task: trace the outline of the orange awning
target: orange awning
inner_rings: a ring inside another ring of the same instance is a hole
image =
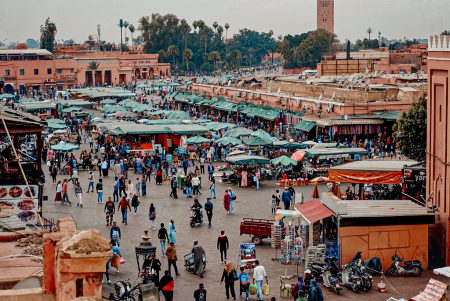
[[[356,171],[334,170],[330,169],[328,172],[329,178],[330,181],[334,182],[370,184],[398,184],[402,182],[402,171],[383,171],[379,172],[375,171]]]
[[[324,205],[318,200],[312,200],[303,204],[299,204],[295,206],[295,208],[302,216],[308,223],[312,224],[320,220],[334,215],[334,212]]]

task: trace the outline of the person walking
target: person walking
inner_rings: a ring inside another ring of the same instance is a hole
[[[192,198],[192,182],[190,176],[187,176],[185,181],[186,197],[188,198]]]
[[[160,223],[160,228],[158,232],[158,239],[159,237],[162,253],[162,257],[165,257],[166,245],[166,241],[168,241],[168,233],[165,227],[164,223]]]
[[[276,202],[277,204],[276,196],[274,195],[273,194],[270,202],[271,208],[271,213],[274,214],[275,214],[277,205]]]
[[[103,203],[103,184],[102,179],[99,179],[98,183],[96,184],[97,198],[97,202],[99,203]]]
[[[210,198],[216,199],[216,195],[215,182],[214,177],[213,177],[210,182]]]
[[[127,225],[128,209],[131,211],[130,203],[126,197],[123,197],[119,203],[118,206],[118,208],[120,208],[122,215],[122,223],[126,223],[124,224]]]
[[[237,197],[236,198],[236,193],[233,191],[232,190],[230,186],[228,189],[228,193],[230,197],[230,201],[229,212],[230,214],[234,214],[234,201],[235,201]]]
[[[207,169],[210,182],[213,178],[214,171],[214,167],[212,163],[209,163]]]
[[[266,272],[264,267],[260,265],[259,264],[259,260],[255,260],[255,267],[253,273],[253,282],[257,287],[257,291],[258,301],[262,301],[263,299],[262,288],[264,279],[266,280],[266,284],[268,284],[268,280]]]
[[[75,193],[77,200],[77,207],[83,207],[82,201],[82,189],[80,184],[77,180],[77,182],[75,182],[75,188],[74,186]]]
[[[115,177],[115,182],[113,190],[113,200],[114,202],[118,202],[119,200],[119,195],[120,181],[118,177]]]
[[[172,267],[173,265],[176,276],[178,276],[180,275],[176,264],[177,258],[176,248],[174,243],[172,242],[170,242],[168,248],[167,248],[165,253],[167,257],[168,261],[168,265],[169,275],[171,275],[171,265]]]
[[[196,174],[192,179],[193,195],[197,195],[201,194],[199,190],[200,186],[200,180],[198,176]]]
[[[223,199],[223,205],[225,210],[228,216],[230,213],[230,196],[227,189],[226,191],[225,189],[225,193]]]
[[[121,235],[121,230],[119,226],[116,225],[118,224],[114,221],[112,224],[112,226],[110,232],[110,236],[111,242],[115,243],[118,245],[120,245]]]
[[[286,187],[284,192],[282,194],[282,200],[284,205],[284,209],[286,210],[290,210],[291,198],[292,197],[290,192],[289,191],[287,187]]]
[[[115,213],[115,205],[113,201],[112,202],[111,197],[108,197],[108,201],[105,204],[104,211],[106,215],[106,226],[111,226],[113,221],[113,217]]]
[[[231,261],[226,261],[220,283],[222,284],[225,279],[225,284],[226,298],[229,299],[230,297],[230,293],[231,291],[231,296],[235,301],[236,299],[234,285],[235,280],[236,282],[237,275],[236,270],[235,270]]]
[[[140,188],[141,190],[142,197],[145,197],[146,195],[146,184],[145,175],[142,175],[141,184]]]
[[[238,276],[240,287],[240,291],[239,295],[240,297],[242,296],[242,292],[245,292],[245,300],[248,301],[249,295],[249,286],[250,288],[249,276],[247,272],[246,274],[244,267],[240,267],[240,273]]]
[[[169,226],[169,233],[168,240],[171,244],[172,243],[176,244],[176,229],[173,218],[172,220],[171,218]]]
[[[177,193],[177,189],[178,185],[176,176],[173,176],[171,180],[171,190],[170,197],[172,197],[176,199],[178,199]]]
[[[217,248],[220,252],[221,259],[221,263],[222,263],[227,260],[227,251],[229,248],[229,242],[227,236],[225,235],[225,231],[222,230],[217,240]]]
[[[201,245],[200,246],[197,240],[194,243],[192,251],[191,251],[194,255],[194,273],[202,278],[203,278],[204,268],[204,263],[203,259],[205,255],[205,251]]]
[[[323,294],[321,289],[317,284],[316,280],[314,279],[313,278],[310,282],[310,292],[308,296],[308,301],[323,301],[324,299]]]
[[[212,224],[213,208],[213,201],[212,203],[211,198],[207,198],[207,200],[204,206],[208,220],[208,228],[211,228]]]
[[[58,181],[57,184],[56,188],[56,192],[54,201],[57,202],[61,202],[62,200],[62,186],[61,181]]]
[[[57,172],[58,171],[56,166],[54,163],[51,168],[51,176],[54,184],[56,182]]]
[[[135,188],[131,180],[129,180],[127,185],[126,186],[126,194],[127,196],[131,196],[132,197],[135,193]]]
[[[260,187],[260,174],[259,170],[256,170],[256,171],[254,175],[254,180],[256,188],[256,191],[259,191]]]
[[[72,204],[69,199],[68,194],[68,183],[67,179],[65,179],[63,180],[62,189],[62,203],[66,202],[71,205]]]
[[[170,272],[171,271],[167,270],[164,272],[164,276],[160,279],[159,284],[159,289],[163,295],[165,299],[165,301],[173,301],[173,299],[174,279],[170,276]]]
[[[140,204],[139,197],[138,199],[137,193],[134,193],[134,194],[131,201],[131,206],[132,206],[134,210],[134,214],[136,215],[138,210],[138,208]]]
[[[156,216],[156,210],[153,203],[151,203],[149,210],[148,216],[149,215],[150,228],[154,231],[156,230],[155,225],[154,227]]]
[[[123,174],[120,178],[119,183],[119,196],[122,197],[122,193],[125,197],[127,196],[126,189],[126,184],[125,177]]]
[[[92,171],[90,171],[88,177],[88,184],[87,193],[91,192],[90,191],[94,192],[94,176]]]
[[[206,301],[207,292],[204,288],[204,284],[202,283],[200,283],[198,289],[194,291],[194,297],[195,301]]]
[[[104,158],[101,163],[101,165],[102,173],[103,177],[108,177],[108,164],[106,160]]]

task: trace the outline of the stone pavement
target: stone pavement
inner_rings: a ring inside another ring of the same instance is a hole
[[[132,284],[138,277],[138,269],[135,257],[134,247],[139,244],[144,230],[149,230],[148,211],[151,202],[156,208],[156,226],[163,222],[167,227],[170,219],[174,219],[177,230],[177,241],[178,267],[182,276],[175,278],[175,295],[174,300],[193,300],[193,291],[198,288],[198,284],[203,282],[208,293],[208,300],[226,300],[224,286],[220,284],[223,266],[220,262],[220,254],[216,247],[217,238],[221,230],[225,230],[230,242],[230,248],[228,258],[236,265],[238,261],[239,243],[251,241],[248,236],[239,236],[240,221],[245,217],[258,218],[272,218],[269,201],[276,188],[275,182],[263,182],[261,191],[256,191],[252,188],[234,188],[237,193],[234,215],[226,215],[222,205],[222,198],[224,191],[228,186],[221,183],[216,183],[217,198],[214,203],[213,228],[208,228],[206,223],[201,227],[191,228],[189,224],[190,206],[194,199],[187,199],[179,190],[179,199],[175,200],[169,197],[170,189],[167,183],[157,186],[153,177],[151,184],[147,184],[147,196],[141,199],[141,203],[137,215],[129,214],[128,225],[121,224],[121,217],[119,212],[114,218],[118,222],[122,232],[121,251],[127,262],[121,266],[119,274],[111,268],[111,282],[129,279]],[[72,184],[69,185],[69,197],[74,204],[70,206],[54,202],[56,184],[53,184],[48,173],[48,168],[44,167],[47,181],[44,190],[44,195],[48,195],[48,201],[44,202],[44,216],[56,218],[71,215],[77,223],[78,229],[85,229],[94,228],[100,230],[108,239],[110,227],[105,226],[104,204],[96,204],[96,193],[86,193],[87,187],[87,172],[80,172],[80,180],[83,190],[84,208],[77,207]],[[271,290],[271,296],[276,296],[279,300],[279,275],[296,275],[296,265],[285,266],[271,260],[275,255],[275,250],[270,247],[270,241],[266,240],[263,246],[257,246],[257,257],[266,269]],[[206,251],[207,263],[204,279],[202,279],[186,271],[183,266],[183,255],[190,253],[194,239],[199,241]],[[388,280],[403,297],[411,297],[425,287],[429,277],[424,276],[420,278],[397,278]],[[323,289],[325,298],[329,300],[387,300],[389,296],[399,296],[388,286],[388,293],[384,294],[377,293],[374,289],[368,294],[355,294],[348,290],[344,290],[343,296],[338,296]],[[156,235],[157,231],[150,231],[151,241],[157,248],[157,254],[163,265],[163,270],[167,269],[167,260],[161,257],[160,245]],[[111,171],[108,178],[104,178],[104,200],[112,196],[113,178]],[[313,187],[303,187],[295,190],[304,193],[305,199],[309,199]],[[203,205],[209,192],[204,186],[199,201]],[[113,285],[104,284],[103,295],[108,296],[113,289]],[[131,171],[128,176],[135,184],[137,176]],[[97,182],[99,174],[95,171],[95,183]],[[375,278],[374,287],[379,279]],[[234,288],[239,291],[237,283]],[[57,176],[61,179],[68,176]],[[75,155],[80,155],[78,150]]]

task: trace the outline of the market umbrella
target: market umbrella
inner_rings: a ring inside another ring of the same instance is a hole
[[[298,161],[296,162],[302,161],[306,154],[306,151],[302,150],[301,150],[299,151],[298,151],[292,154],[291,158],[296,161]]]
[[[142,84],[139,84],[135,87],[140,88],[146,88],[149,86],[145,83],[140,83]]]
[[[180,119],[185,120],[192,119],[192,118],[189,113],[182,111],[164,111],[165,118],[168,119]]]
[[[288,141],[277,141],[275,142],[274,143],[274,147],[282,149],[297,149],[301,148],[302,145],[299,143]]]
[[[67,134],[67,130],[58,129],[60,130],[56,130],[51,133],[53,134]]]
[[[0,94],[0,99],[6,99],[4,98],[8,99],[11,99],[15,97],[13,94],[7,93],[2,93],[4,94]]]
[[[225,146],[234,145],[238,145],[242,143],[242,140],[238,138],[230,137],[224,137],[214,141],[217,143],[221,144]]]
[[[230,129],[222,136],[227,137],[239,138],[243,136],[250,136],[252,133],[252,131],[246,128],[238,127],[240,128],[236,128]]]
[[[329,178],[327,177],[320,176],[318,177],[317,177],[311,180],[310,182],[315,183],[324,183],[329,181]]]
[[[65,124],[64,120],[59,119],[55,118],[51,118],[44,120],[48,123],[59,124]]]
[[[52,150],[59,152],[70,152],[74,150],[77,150],[81,147],[78,145],[72,144],[61,141],[59,144],[53,145],[51,146]]]
[[[273,145],[273,141],[266,138],[259,137],[255,137],[255,138],[244,141],[244,144],[248,146],[269,146]]]
[[[236,150],[232,152],[230,152],[227,156],[227,157],[232,156],[240,155],[245,154],[245,151]]]
[[[319,198],[319,192],[317,183],[315,183],[314,188],[312,194],[312,198],[316,199]]]
[[[50,129],[58,130],[59,129],[66,129],[67,127],[66,125],[57,123],[48,123],[46,127]]]
[[[210,143],[211,141],[211,140],[201,136],[197,135],[198,136],[189,137],[191,138],[187,139],[187,144],[191,144],[200,145],[206,143]]]
[[[269,140],[272,140],[273,142],[274,137],[273,137],[267,132],[263,130],[259,129],[254,132],[250,134],[252,135],[250,136],[262,138]]]
[[[105,99],[99,102],[101,103],[99,104],[104,105],[109,105],[107,104],[111,105],[115,104],[118,102],[114,99]]]
[[[235,156],[227,156],[226,161],[234,165],[243,165],[248,164],[246,165],[259,164],[270,164],[270,160],[266,158],[258,156],[241,155],[237,155]]]
[[[67,107],[69,108],[65,108],[61,111],[64,113],[68,113],[79,112],[83,110],[82,108],[78,107]]]
[[[298,164],[298,162],[286,156],[281,156],[277,158],[271,160],[272,164],[276,165],[289,166],[294,165],[294,166]]]

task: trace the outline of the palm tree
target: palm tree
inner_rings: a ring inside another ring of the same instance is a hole
[[[167,50],[167,55],[172,57],[173,61],[173,65],[177,64],[176,63],[176,57],[179,53],[179,51],[178,47],[174,45],[170,45]]]
[[[186,71],[189,72],[189,63],[193,57],[193,51],[190,49],[185,49],[183,52],[182,56],[184,61],[186,65]]]
[[[158,53],[160,61],[161,62],[165,63],[163,62],[165,62],[165,58],[167,57],[167,52],[164,50],[160,50]]]
[[[187,23],[185,19],[182,19],[180,23],[180,32],[182,33],[184,42],[184,49],[188,48],[187,47],[188,37],[191,30],[191,28],[188,23]]]
[[[230,59],[232,63],[232,64],[236,69],[240,64],[240,63],[242,60],[242,55],[240,51],[238,50],[233,50],[230,54]]]
[[[88,69],[95,71],[98,69],[99,65],[99,63],[95,61],[91,61],[88,65]]]
[[[219,22],[215,21],[214,20],[213,27],[215,30],[216,31],[217,31],[218,23]]]
[[[230,27],[229,23],[225,23],[224,28],[225,26],[226,34],[226,41],[227,39],[228,30]]]
[[[371,39],[371,35],[373,32],[372,28],[370,26],[367,30],[367,32],[369,36],[369,42]]]
[[[129,29],[131,36],[131,41],[132,53],[134,53],[133,44],[133,34],[135,31],[135,26],[132,24],[129,25]]]
[[[217,51],[213,51],[208,54],[208,60],[212,62],[213,62],[214,66],[214,73],[216,70],[216,65],[217,61],[221,60],[220,59],[220,56],[218,52]]]
[[[127,39],[127,30],[129,26],[130,25],[128,21],[124,21],[123,25],[125,29],[125,39]]]

